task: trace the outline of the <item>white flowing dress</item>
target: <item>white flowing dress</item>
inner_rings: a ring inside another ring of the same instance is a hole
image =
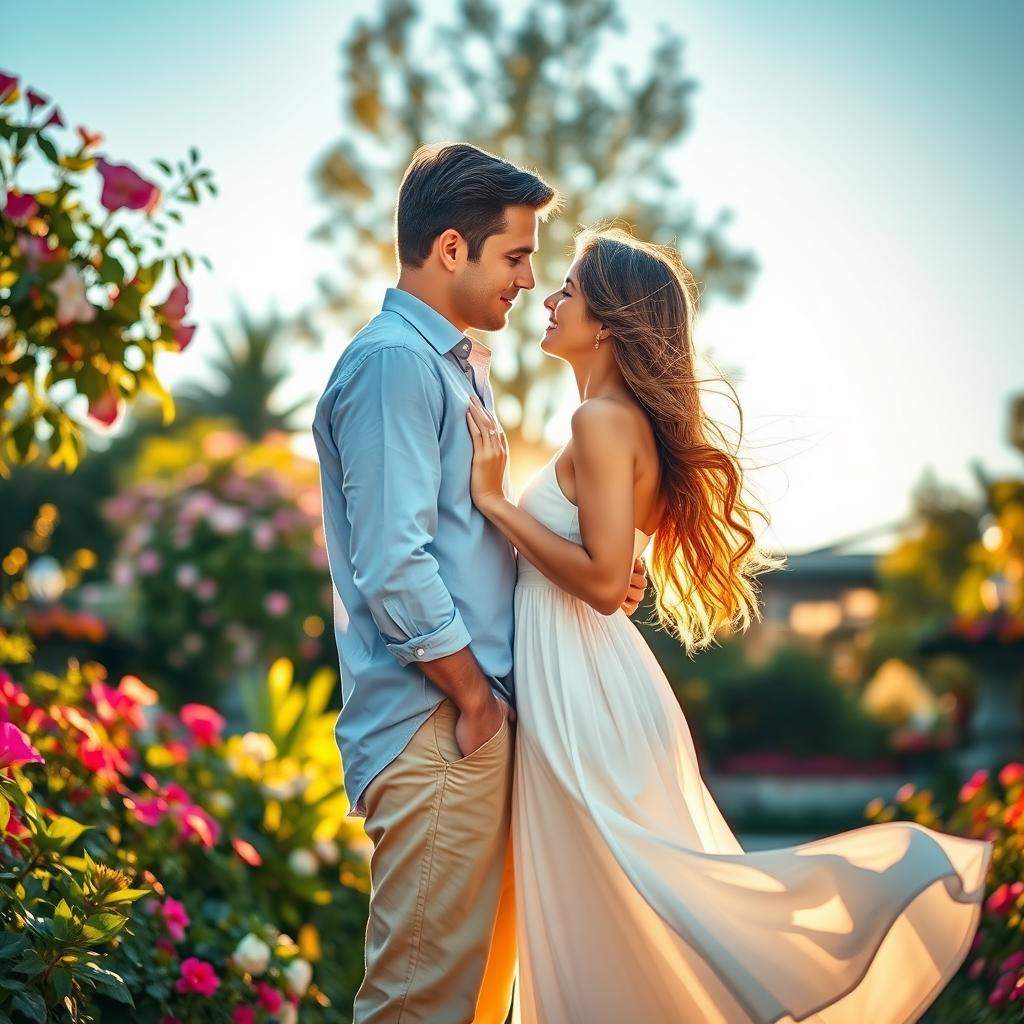
[[[512,1019],[521,1024],[885,1024],[916,1022],[963,962],[977,928],[993,844],[936,832],[911,822],[872,824],[822,839],[776,850],[744,852],[702,780],[688,725],[663,672],[637,628],[622,610],[606,616],[557,587],[520,555],[515,601],[515,676],[518,716],[512,826],[519,965]],[[555,474],[555,456],[529,483],[518,504],[564,538],[580,543],[578,511],[561,490]],[[643,552],[650,538],[637,530],[635,554]]]

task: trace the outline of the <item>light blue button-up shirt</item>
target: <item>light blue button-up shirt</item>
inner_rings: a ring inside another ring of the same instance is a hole
[[[324,526],[334,598],[343,705],[335,726],[352,816],[365,816],[364,789],[401,751],[445,695],[417,668],[417,662],[433,660],[469,647],[496,693],[512,702],[513,603],[516,569],[514,548],[471,502],[470,481],[473,447],[466,421],[470,392],[475,389],[486,408],[494,409],[488,381],[489,349],[467,337],[431,307],[402,289],[388,288],[381,312],[359,331],[338,360],[315,410],[313,432],[320,464]]]

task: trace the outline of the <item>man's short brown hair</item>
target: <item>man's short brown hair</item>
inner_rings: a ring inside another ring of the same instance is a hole
[[[505,211],[508,206],[521,205],[532,207],[545,219],[559,204],[560,198],[556,190],[535,174],[469,144],[459,143],[436,146],[422,146],[415,154],[403,177],[396,212],[396,229],[399,264],[415,268],[422,266],[435,239],[447,229],[456,229],[467,241],[469,258],[478,261],[485,239],[504,230],[507,225]]]

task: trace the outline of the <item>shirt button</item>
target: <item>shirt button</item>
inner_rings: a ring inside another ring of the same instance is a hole
[[[418,657],[422,657],[425,653],[425,649],[421,647],[418,647],[415,652]]]

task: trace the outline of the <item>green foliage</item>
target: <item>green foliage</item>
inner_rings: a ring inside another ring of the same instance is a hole
[[[281,661],[271,667],[265,699],[253,685],[252,703],[269,711],[268,724],[283,746],[263,731],[223,737],[224,720],[208,705],[190,704],[174,715],[160,709],[154,691],[130,675],[111,687],[100,665],[71,666],[61,678],[26,667],[19,682],[0,671],[0,1015],[42,1021],[120,1021],[130,1005],[132,1019],[157,1021],[166,1013],[187,1024],[230,1020],[234,1007],[302,1003],[302,1020],[344,1021],[361,974],[368,878],[362,829],[349,818],[328,704],[331,681],[320,675],[307,688],[293,680],[291,664]]]
[[[62,120],[55,106],[39,116],[31,99],[19,109],[20,90],[14,87],[0,101],[0,177],[6,197],[0,224],[0,407],[4,412],[0,433],[0,475],[7,476],[11,465],[39,460],[72,472],[86,451],[83,423],[60,395],[84,396],[91,418],[108,425],[123,407],[145,392],[160,400],[165,425],[174,417],[174,403],[154,370],[157,351],[179,351],[190,340],[192,328],[180,322],[185,310],[175,311],[151,303],[156,289],[180,284],[195,265],[190,252],[164,253],[167,221],[182,221],[176,205],[198,203],[201,187],[215,195],[211,172],[200,165],[196,150],[175,167],[156,161],[167,181],[159,187],[125,165],[114,164],[95,151],[102,139],[80,128],[73,148],[61,134]],[[23,193],[15,183],[20,169],[32,160],[41,161],[50,185],[33,193]],[[88,198],[102,177],[101,216]],[[166,219],[154,215],[161,205]]]
[[[166,691],[186,699],[235,678],[239,671],[285,654],[320,663],[333,654],[331,595],[320,509],[319,480],[315,463],[295,455],[283,433],[253,443],[227,421],[198,420],[177,435],[151,438],[141,448],[128,485],[104,505],[106,515],[120,533],[116,558],[110,568],[111,579],[122,595],[118,625],[127,635],[138,638],[139,669],[156,676]]]

